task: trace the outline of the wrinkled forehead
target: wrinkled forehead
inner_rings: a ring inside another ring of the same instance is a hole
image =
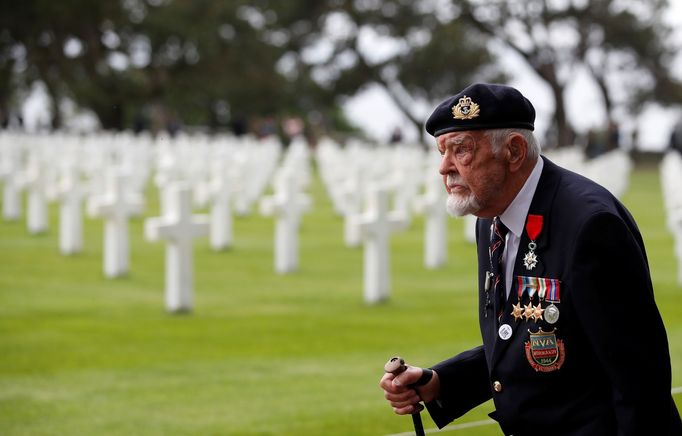
[[[485,137],[482,131],[460,131],[452,132],[440,135],[436,138],[438,147],[441,148],[445,148],[451,146],[469,144],[474,145],[483,141]]]

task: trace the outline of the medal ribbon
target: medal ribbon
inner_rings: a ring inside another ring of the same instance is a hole
[[[557,279],[550,279],[549,293],[547,296],[546,301],[554,303],[560,303],[560,281]]]
[[[518,293],[519,301],[521,301],[526,290],[527,290],[528,297],[532,299],[536,292],[538,292],[541,288],[541,279],[537,277],[517,276],[518,284]]]
[[[536,292],[541,300],[546,298],[546,301],[550,302],[559,303],[560,301],[560,281],[557,279],[537,277],[517,276],[518,292],[519,301],[521,301],[525,293],[532,299]]]
[[[529,214],[527,220],[526,227],[526,231],[531,241],[535,241],[540,234],[542,230],[543,226],[543,215],[537,215]]]

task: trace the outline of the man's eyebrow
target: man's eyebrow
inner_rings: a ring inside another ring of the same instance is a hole
[[[460,145],[464,144],[465,140],[466,137],[462,136],[454,136],[456,137],[452,137],[445,140],[443,145],[447,146],[450,145]]]

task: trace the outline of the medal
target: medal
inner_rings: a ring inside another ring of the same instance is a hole
[[[537,256],[533,250],[536,248],[536,244],[534,242],[530,242],[528,246],[529,250],[524,256],[523,261],[524,265],[528,270],[532,270],[537,264],[538,260]]]
[[[526,225],[526,231],[530,240],[528,247],[529,251],[524,255],[523,262],[528,271],[535,268],[539,260],[535,251],[537,245],[535,241],[542,231],[543,225],[543,215],[535,215],[529,214]]]
[[[550,304],[544,311],[544,319],[550,324],[554,324],[558,321],[560,313],[559,314],[559,309],[554,304]]]
[[[546,310],[541,308],[541,304],[537,304],[539,305],[533,307],[533,318],[536,323],[541,320],[543,319],[543,313]]]
[[[524,305],[523,315],[526,321],[531,320],[529,319],[533,318],[534,310],[533,306],[531,302],[528,303],[530,304]]]
[[[521,307],[521,303],[517,301],[517,304],[513,305],[512,304],[513,310],[511,314],[513,317],[514,315],[515,321],[517,321],[523,317],[524,310]]]
[[[556,280],[551,280],[547,287],[546,297],[546,301],[550,303],[545,309],[544,318],[549,324],[554,324],[558,321],[560,313],[559,308],[553,303],[560,303],[560,289],[561,291],[560,281]]]

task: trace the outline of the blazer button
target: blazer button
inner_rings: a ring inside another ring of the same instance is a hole
[[[498,393],[502,391],[502,385],[499,381],[495,381],[493,384],[493,387],[494,391]]]

